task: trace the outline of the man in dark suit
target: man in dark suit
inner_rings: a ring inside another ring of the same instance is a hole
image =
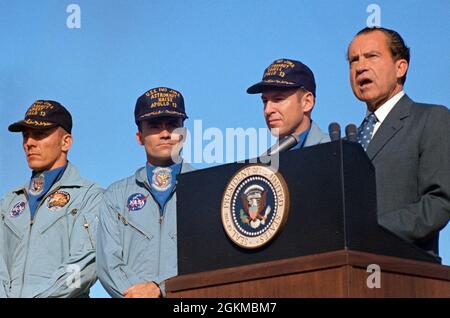
[[[376,170],[378,206],[378,221],[381,226],[437,256],[439,231],[445,227],[450,218],[450,111],[445,107],[436,105],[420,104],[413,101],[402,91],[404,85],[409,64],[409,49],[397,32],[383,28],[365,28],[354,37],[348,48],[348,59],[350,67],[350,80],[353,92],[358,99],[365,102],[367,106],[367,114],[358,132],[358,140],[366,151]]]

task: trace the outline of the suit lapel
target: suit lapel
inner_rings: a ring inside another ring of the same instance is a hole
[[[393,137],[397,132],[401,130],[404,124],[403,119],[409,116],[410,112],[410,107],[413,102],[407,95],[404,95],[393,108],[387,116],[377,131],[370,143],[367,150],[367,155],[372,161],[376,156],[382,149]]]

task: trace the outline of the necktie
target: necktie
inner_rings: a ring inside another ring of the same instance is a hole
[[[370,113],[364,120],[362,124],[358,129],[358,141],[364,149],[366,152],[368,147],[368,146],[372,138],[374,127],[377,121],[376,115],[374,113]]]

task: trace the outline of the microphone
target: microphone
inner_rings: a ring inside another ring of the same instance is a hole
[[[346,136],[347,140],[353,142],[357,142],[357,129],[355,125],[353,124],[348,124],[345,129]]]
[[[271,156],[278,153],[286,151],[290,149],[296,145],[299,141],[299,137],[293,134],[285,136],[281,139],[275,144],[270,148],[269,148],[263,156]]]
[[[333,122],[329,125],[328,129],[331,141],[333,141],[340,140],[341,136],[340,126],[338,123],[334,122]]]

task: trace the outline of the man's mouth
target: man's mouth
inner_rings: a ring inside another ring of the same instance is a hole
[[[368,86],[373,83],[372,80],[368,79],[364,79],[360,80],[358,85],[359,85],[360,88],[364,88]]]
[[[282,121],[280,120],[282,119],[269,119],[268,121],[268,125],[271,126],[272,126]]]
[[[174,143],[161,143],[157,146],[164,147],[171,147],[175,145]]]

